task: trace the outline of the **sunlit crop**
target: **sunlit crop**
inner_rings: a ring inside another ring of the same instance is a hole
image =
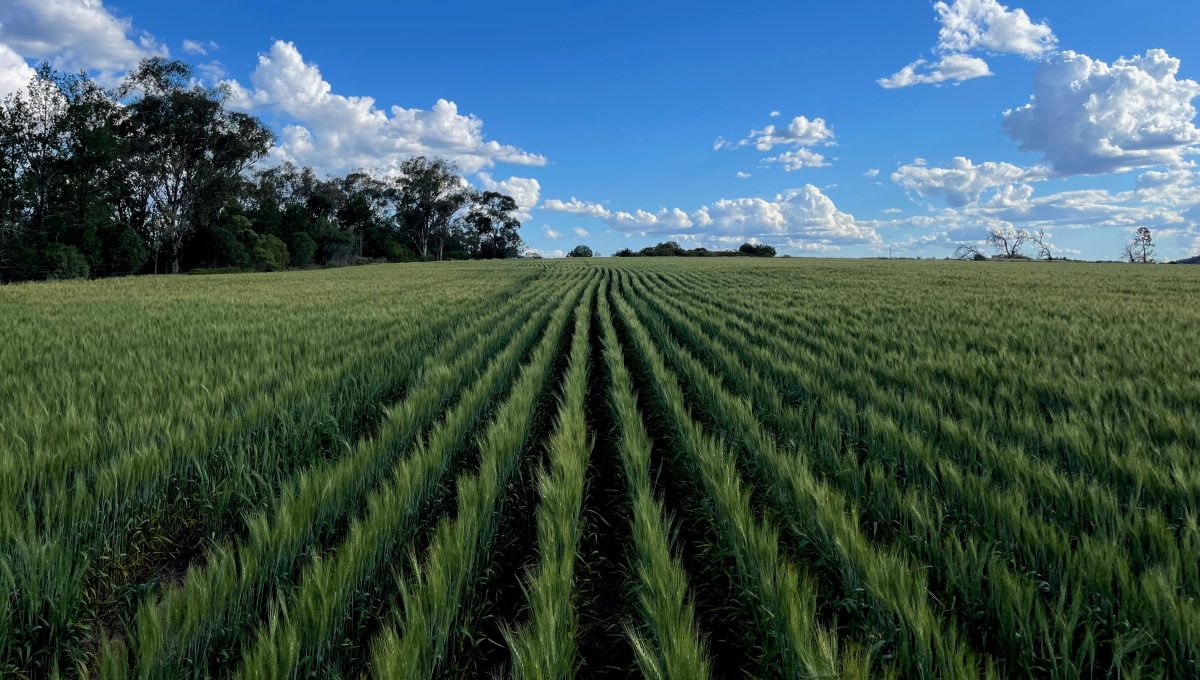
[[[1188,268],[1058,264],[647,258],[634,260],[389,265],[268,275],[139,278],[5,287],[0,298],[0,677],[464,677],[966,677],[1195,676],[1200,674],[1200,309],[1200,282]]]

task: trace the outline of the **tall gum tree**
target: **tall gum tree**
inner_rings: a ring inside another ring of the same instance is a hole
[[[156,273],[163,256],[169,259],[171,272],[179,272],[179,253],[184,240],[195,230],[198,218],[207,210],[219,212],[225,198],[251,164],[265,156],[273,140],[273,134],[255,117],[225,109],[228,92],[220,88],[208,88],[195,84],[192,67],[181,62],[155,57],[144,61],[127,78],[119,90],[122,96],[142,94],[129,104],[125,137],[131,141],[131,178],[141,189],[150,209],[146,234],[154,252]]]

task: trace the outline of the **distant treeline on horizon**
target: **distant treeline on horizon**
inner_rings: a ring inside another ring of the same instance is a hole
[[[701,247],[685,249],[678,243],[674,241],[667,241],[635,251],[627,248],[616,251],[613,257],[633,257],[644,256],[657,257],[666,256],[699,257],[749,256],[758,257],[775,257],[776,249],[772,246],[764,244],[745,243],[740,246],[738,250],[711,250]]]

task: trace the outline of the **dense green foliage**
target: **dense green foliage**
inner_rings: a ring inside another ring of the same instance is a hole
[[[660,258],[383,265],[340,270],[46,283],[1,289],[0,446],[0,675],[7,677],[461,677],[996,677],[1197,676],[1200,668],[1200,366],[1195,362],[1200,282],[1187,267],[1062,264]],[[1028,303],[1019,309],[999,302],[1019,295]]]
[[[518,207],[511,197],[491,191],[477,192],[447,162],[418,156],[405,161],[393,178],[358,172],[324,179],[288,163],[266,167],[259,164],[271,148],[272,134],[258,118],[232,110],[229,91],[197,85],[191,66],[155,57],[144,62],[114,91],[105,91],[85,75],[63,76],[44,65],[27,88],[0,102],[0,281],[83,278],[215,268],[265,271],[381,260],[450,259],[516,257],[520,252]]]

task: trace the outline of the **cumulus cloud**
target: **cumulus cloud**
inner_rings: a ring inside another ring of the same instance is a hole
[[[585,201],[572,197],[567,202],[559,199],[548,199],[542,204],[542,209],[552,211],[592,217],[607,218],[611,212],[606,207],[599,203]]]
[[[1200,172],[1191,167],[1171,169],[1162,171],[1146,171],[1137,178],[1135,185],[1135,192],[1139,200],[1174,207],[1186,207],[1191,212],[1195,212],[1197,221],[1200,221]]]
[[[779,117],[782,113],[778,110],[772,110],[772,111],[768,113],[769,117],[774,118]]]
[[[35,75],[34,69],[30,67],[24,58],[6,45],[0,43],[0,100],[10,94],[23,90],[29,83]]]
[[[527,247],[521,254],[525,256],[533,255],[548,258],[562,259],[566,257],[566,252],[562,249],[542,249],[531,247]]]
[[[978,201],[983,193],[987,190],[1021,181],[1032,181],[1044,177],[1044,172],[1041,168],[1027,169],[1009,163],[988,161],[976,164],[966,157],[954,157],[949,167],[930,167],[924,159],[917,159],[912,163],[901,166],[890,175],[891,180],[908,191],[923,197],[942,196],[951,207],[958,207]]]
[[[971,212],[988,216],[1011,223],[1019,223],[1030,228],[1047,227],[1061,227],[1071,229],[1091,227],[1119,227],[1130,228],[1141,225],[1159,226],[1184,224],[1187,220],[1181,213],[1161,204],[1143,202],[1130,192],[1111,192],[1099,189],[1068,190],[1037,197],[1031,185],[1019,184],[999,189],[992,199],[974,208]]]
[[[771,198],[752,197],[721,199],[690,212],[677,208],[661,208],[656,211],[636,210],[632,212],[588,210],[601,205],[573,199],[569,202],[548,199],[542,207],[595,216],[602,219],[615,230],[632,235],[668,238],[712,247],[725,247],[756,239],[790,251],[832,251],[846,245],[878,242],[879,238],[873,228],[858,221],[852,215],[838,209],[834,202],[815,185],[807,184],[800,188],[784,191]]]
[[[100,0],[7,0],[0,4],[0,42],[26,59],[47,60],[57,69],[67,72],[85,70],[94,73],[101,82],[112,84],[125,72],[147,56],[168,54],[168,50],[151,35],[134,29],[129,18],[115,18]]]
[[[940,24],[938,46],[940,50],[960,53],[979,49],[998,54],[1013,54],[1028,57],[1041,56],[1055,49],[1056,39],[1050,27],[1044,23],[1034,23],[1023,9],[1017,8],[1011,10],[996,0],[955,0],[951,5],[941,1],[934,5]]]
[[[715,149],[752,146],[761,151],[771,151],[776,145],[794,146],[798,147],[833,144],[835,137],[834,133],[823,118],[818,117],[810,120],[805,115],[795,117],[785,128],[770,124],[761,129],[752,129],[747,137],[735,143],[720,138],[714,145]]]
[[[935,62],[920,58],[891,76],[877,80],[882,87],[890,89],[922,84],[958,83],[966,80],[993,75],[985,60],[967,53],[1013,54],[1035,59],[1054,51],[1057,40],[1050,27],[1044,23],[1034,23],[1022,8],[1011,9],[995,0],[954,0],[954,3],[938,2],[933,5],[940,25],[938,41],[933,53],[939,56]]]
[[[1040,152],[1058,174],[1095,174],[1160,164],[1180,164],[1184,155],[1200,141],[1200,130],[1192,123],[1197,112],[1191,100],[1200,95],[1200,82],[1176,78],[1181,63],[1161,49],[1152,49],[1142,56],[1118,59],[1110,65],[1072,51],[1061,52],[1039,66],[1034,78],[1034,93],[1026,105],[1004,112],[1004,129],[1025,151]]]
[[[878,238],[873,230],[860,224],[851,214],[839,210],[833,201],[814,185],[807,184],[803,187],[782,192],[770,200],[759,198],[722,199],[696,211],[696,223],[704,225],[706,231],[760,237],[782,236],[797,241],[827,241],[831,243],[851,243],[872,242]]]
[[[557,240],[561,237],[561,233],[547,226],[543,230],[546,237],[552,240]]]
[[[279,145],[272,156],[329,172],[360,168],[392,173],[405,158],[421,154],[442,157],[455,163],[464,171],[472,174],[499,162],[538,166],[546,164],[545,157],[484,138],[482,120],[472,115],[460,114],[455,103],[441,98],[429,110],[396,106],[381,110],[373,97],[336,95],[315,64],[305,62],[293,42],[276,41],[268,53],[259,55],[258,65],[250,78],[252,89],[227,80],[235,105],[248,110],[268,110],[292,120],[282,128]]]
[[[1149,171],[1138,177],[1132,189],[1121,191],[1093,188],[1071,189],[1039,195],[1033,184],[1021,181],[996,186],[985,192],[983,196],[960,206],[950,206],[926,215],[917,215],[864,223],[876,229],[910,229],[934,237],[920,243],[924,245],[953,248],[957,243],[982,241],[990,228],[1041,230],[1051,233],[1086,230],[1100,238],[1101,230],[1108,230],[1114,243],[1125,237],[1126,233],[1138,226],[1149,226],[1158,237],[1172,237],[1179,246],[1186,247],[1187,238],[1200,232],[1200,211],[1196,211],[1200,195],[1200,173],[1191,168],[1165,171]],[[1054,252],[1068,254],[1061,247]]]
[[[877,84],[886,89],[895,89],[920,84],[938,84],[946,82],[958,83],[970,79],[992,75],[988,64],[980,58],[962,54],[951,54],[943,57],[936,62],[929,62],[924,59],[918,59],[891,76],[879,79]]]
[[[774,156],[764,157],[764,162],[780,164],[787,171],[793,171],[806,168],[826,167],[830,165],[823,155],[806,148],[800,148],[783,152]]]
[[[741,179],[745,179],[751,177],[751,173],[743,171],[736,172],[736,177]]]
[[[632,213],[620,211],[612,213],[607,219],[610,225],[620,230],[627,231],[635,231],[647,233],[658,233],[675,232],[690,229],[694,224],[686,212],[677,208],[672,209],[662,208],[655,212],[638,209]]]
[[[531,218],[530,211],[537,205],[540,195],[540,183],[534,178],[511,177],[505,180],[499,181],[494,180],[489,173],[480,172],[477,176],[483,189],[491,191],[496,191],[511,196],[515,201],[520,209],[518,216],[523,222]]]
[[[183,39],[181,46],[182,50],[186,53],[194,55],[207,56],[209,52],[214,51],[220,47],[215,41],[200,41],[189,39]]]
[[[864,177],[873,178],[880,174],[880,170],[877,168],[870,168],[863,173]]]
[[[1052,170],[1043,166],[1024,168],[1009,163],[975,162],[959,157],[945,167],[933,167],[921,159],[900,167],[890,178],[915,196],[941,196],[946,208],[925,207],[931,214],[901,216],[898,209],[883,210],[892,219],[862,222],[865,227],[910,231],[911,249],[953,247],[962,242],[981,243],[990,228],[1039,230],[1061,234],[1071,231],[1087,231],[1089,237],[1111,239],[1114,244],[1127,236],[1127,232],[1139,226],[1149,226],[1162,241],[1186,251],[1190,237],[1200,233],[1200,172],[1193,164],[1144,171],[1124,190],[1073,187],[1039,194],[1040,181],[1055,179]],[[1057,246],[1055,253],[1079,255]]]
[[[572,230],[574,234],[578,237],[583,238],[589,236],[589,231],[581,227],[574,227]]]
[[[785,126],[769,124],[761,129],[752,129],[746,138],[734,142],[719,137],[712,146],[715,150],[739,148],[752,146],[759,151],[768,152],[778,146],[791,147],[772,156],[764,157],[763,162],[781,165],[787,172],[805,168],[829,166],[824,155],[814,151],[809,147],[834,145],[835,141],[834,131],[821,117],[810,119],[802,115],[794,118]],[[736,175],[740,178],[750,177],[749,173],[740,172]]]
[[[989,218],[1031,226],[1066,225],[1070,228],[1093,226],[1124,226],[1143,220],[1161,225],[1187,221],[1181,211],[1200,202],[1200,173],[1190,168],[1146,172],[1138,177],[1132,190],[1114,192],[1106,189],[1069,189],[1038,196],[1033,183],[1051,178],[1049,170],[1043,167],[1026,168],[1003,162],[975,162],[963,157],[955,157],[948,167],[933,167],[921,158],[900,167],[891,176],[892,181],[911,193],[923,197],[941,196],[952,214]]]

